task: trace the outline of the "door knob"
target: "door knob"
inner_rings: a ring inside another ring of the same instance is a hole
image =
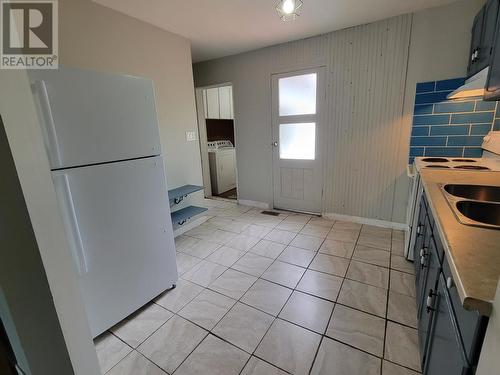
[[[275,141],[271,144],[275,147],[279,146],[278,145],[278,142],[276,141]]]

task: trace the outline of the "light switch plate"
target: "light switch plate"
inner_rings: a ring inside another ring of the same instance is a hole
[[[190,142],[191,141],[196,141],[196,132],[194,131],[187,131],[186,134],[186,141]]]

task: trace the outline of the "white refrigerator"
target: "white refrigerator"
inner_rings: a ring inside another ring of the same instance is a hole
[[[161,151],[152,80],[130,76],[95,72],[70,68],[61,68],[57,70],[34,70],[30,72],[30,80],[50,164],[61,215],[77,272],[91,332],[95,337],[126,317],[167,289],[175,285],[178,277],[166,179]]]

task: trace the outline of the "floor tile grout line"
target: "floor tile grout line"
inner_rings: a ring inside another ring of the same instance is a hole
[[[226,341],[211,332],[216,328],[216,327],[225,317],[240,300],[244,295],[244,293],[239,299],[235,299],[236,301],[226,312],[218,321],[211,330],[208,330],[192,321],[185,318],[181,316],[176,313],[174,313],[183,319],[184,319],[206,331],[208,333],[204,337],[196,346],[184,359],[176,368],[173,372],[174,373],[178,370],[187,359],[210,334],[239,349],[239,350],[243,350],[242,349],[233,344]],[[197,294],[197,296],[192,299],[182,307],[179,311],[190,303],[200,294],[206,289],[212,290],[213,289],[209,289],[209,285],[205,287]],[[257,279],[251,284],[250,288],[256,283],[259,278],[255,278]],[[223,275],[221,274],[220,276],[215,279],[212,283],[220,277]],[[194,283],[198,286],[199,284]],[[227,270],[223,272],[225,273]],[[246,362],[245,365],[246,367]]]
[[[132,347],[132,351],[127,354],[127,355],[114,365],[104,374],[102,375],[106,375],[108,374],[116,367],[122,362],[129,356],[134,352],[141,356],[147,361],[151,363],[155,366],[163,373],[167,375],[169,374],[154,362],[148,358],[143,354],[137,350],[133,348]]]
[[[308,373],[311,374],[312,371],[316,362],[318,354],[329,326],[333,316],[335,309],[337,305],[338,298],[339,296],[345,281],[345,276],[342,280],[337,296],[335,300],[335,304],[333,308],[323,333],[321,336],[320,341],[318,347],[317,347]],[[358,241],[361,230],[361,228],[360,227],[360,231],[358,234],[354,247],[356,246],[357,241]],[[352,260],[353,251],[349,262]],[[333,226],[334,228],[335,224],[335,222]]]
[[[218,321],[211,330],[208,330],[208,334],[211,334],[218,338],[239,349],[245,351],[243,352],[249,353],[244,350],[222,338],[214,334],[213,331],[217,326],[227,315],[234,307],[238,302],[245,305],[250,307],[259,311],[263,311],[247,304],[241,301],[241,300],[249,289],[251,289],[260,278],[261,277],[257,277],[256,279],[240,298],[236,299],[236,301],[233,305]],[[273,317],[273,321],[271,323],[263,336],[252,353],[251,352],[249,358],[244,365],[241,371],[244,369],[248,362],[259,345],[263,338],[277,318],[270,314],[263,312]],[[184,360],[183,362],[194,352],[195,348]],[[208,286],[203,288],[211,290]],[[267,270],[274,262],[265,269]],[[214,281],[214,282],[218,279],[221,275]],[[178,368],[183,364],[181,363]],[[202,328],[207,331],[205,328],[201,327]],[[193,324],[197,323],[192,322]],[[207,337],[205,337],[202,341]]]
[[[296,288],[300,283],[305,274],[305,271],[301,276],[295,287],[290,294],[278,313],[271,324],[266,331],[255,348],[250,358],[253,356],[255,356],[258,358],[255,354],[256,351],[259,347],[269,331],[276,321],[293,294],[296,290]],[[275,365],[273,366],[277,367],[281,369],[281,368]],[[308,223],[310,220],[309,218]],[[288,371],[285,372],[289,373]],[[241,375],[241,370],[240,373]]]
[[[389,275],[388,279],[389,287],[387,291],[386,310],[384,325],[384,337],[383,339],[382,358],[380,370],[382,374],[383,368],[383,359],[385,359],[386,355],[386,347],[387,335],[388,319],[387,319],[389,311],[390,286],[391,284],[391,277],[392,255],[392,230],[391,232],[391,251],[389,257]]]

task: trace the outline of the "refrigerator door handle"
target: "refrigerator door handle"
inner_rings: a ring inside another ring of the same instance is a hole
[[[45,140],[48,153],[52,163],[61,168],[61,162],[60,149],[56,131],[55,123],[53,117],[51,105],[45,81],[41,80],[36,80],[31,85],[33,93],[39,97],[40,109],[43,121],[44,122],[41,127]]]
[[[80,231],[73,199],[67,173],[62,171],[58,171],[53,174],[54,185],[63,205],[62,209],[67,229],[69,235],[68,238],[70,246],[77,268],[78,274],[81,275],[88,273],[88,266],[84,247]]]

